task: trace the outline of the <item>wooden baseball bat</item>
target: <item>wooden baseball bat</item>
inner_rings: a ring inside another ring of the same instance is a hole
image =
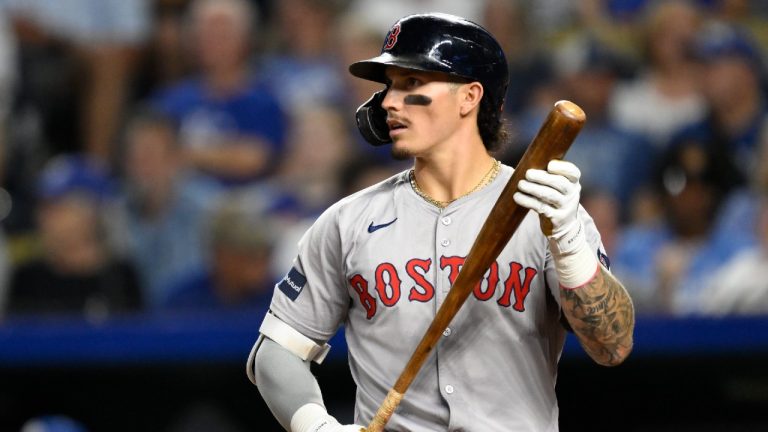
[[[364,432],[381,432],[444,331],[481,278],[509,241],[530,209],[518,205],[513,199],[519,181],[524,178],[525,173],[529,168],[545,169],[551,159],[562,159],[585,122],[586,117],[582,109],[570,101],[561,100],[556,103],[521,159],[514,172],[488,216],[467,256],[458,276],[450,291],[398,379],[388,394]],[[551,232],[551,223],[545,218],[541,218],[542,228],[546,234]]]

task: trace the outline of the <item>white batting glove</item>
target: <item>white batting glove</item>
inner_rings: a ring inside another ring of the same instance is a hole
[[[551,160],[546,170],[530,169],[526,172],[525,178],[518,183],[518,190],[513,197],[517,204],[535,211],[552,222],[552,232],[548,237],[560,280],[561,285],[570,288],[579,287],[593,278],[597,269],[597,258],[591,251],[587,242],[583,227],[578,215],[581,186],[579,182],[581,172],[573,163],[561,160]]]
[[[359,425],[342,425],[332,416],[328,414],[325,408],[318,404],[310,403],[299,408],[292,417],[290,426],[292,432],[359,432],[365,428]]]

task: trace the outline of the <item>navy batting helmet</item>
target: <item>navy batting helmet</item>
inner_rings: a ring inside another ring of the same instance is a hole
[[[489,98],[490,104],[500,112],[503,105],[509,78],[507,62],[502,48],[493,36],[485,29],[479,25],[461,17],[439,13],[429,13],[406,16],[395,23],[387,34],[379,56],[351,64],[349,70],[353,75],[365,79],[383,83],[388,82],[384,72],[387,66],[397,66],[409,69],[441,72],[454,76],[480,82],[485,90],[484,98]],[[384,95],[376,93],[362,108],[373,103],[380,103]],[[372,142],[364,128],[360,128],[364,136],[374,144],[382,144],[388,142],[388,135],[383,142]],[[370,117],[372,113],[364,113],[366,117]],[[361,120],[358,112],[358,123]]]

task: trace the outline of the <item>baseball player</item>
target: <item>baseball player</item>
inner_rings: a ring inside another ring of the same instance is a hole
[[[284,279],[276,285],[272,302],[248,361],[247,372],[280,424],[287,430],[301,432],[359,431],[374,415],[448,293],[482,225],[513,171],[488,154],[503,140],[501,114],[508,76],[505,56],[496,40],[483,28],[463,18],[441,14],[405,16],[388,31],[380,56],[350,65],[351,74],[386,85],[357,110],[357,123],[366,139],[376,145],[391,143],[395,158],[414,158],[413,168],[335,203],[318,218],[299,243],[298,255]],[[622,285],[608,272],[608,261],[593,221],[579,204],[579,170],[572,163],[555,159],[546,170],[528,170],[514,201],[532,210],[450,324],[387,425],[387,431],[558,431],[558,407],[555,392],[557,369],[567,326],[574,332],[589,355],[600,365],[619,365],[631,351],[634,320],[633,305]],[[310,372],[309,362],[321,362],[330,348],[326,343],[344,324],[351,371],[357,386],[354,425],[342,425],[325,410],[318,383]],[[549,219],[554,229],[549,237],[541,232],[539,214]]]

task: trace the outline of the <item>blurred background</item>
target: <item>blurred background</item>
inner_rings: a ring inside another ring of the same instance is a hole
[[[589,120],[567,156],[583,170],[583,203],[600,228],[612,270],[629,289],[638,312],[635,351],[621,368],[605,369],[589,361],[573,338],[567,341],[558,381],[562,430],[691,431],[768,431],[768,179],[768,108],[767,97],[768,2],[740,0],[479,0],[0,0],[0,421],[1,431],[280,431],[243,369],[276,281],[290,268],[297,241],[318,214],[338,199],[408,167],[364,142],[354,126],[354,110],[381,85],[351,78],[346,69],[352,61],[377,55],[387,30],[400,17],[414,12],[439,11],[462,15],[486,26],[506,49],[511,75],[505,110],[512,139],[495,157],[514,166],[555,101],[566,98],[583,106]],[[331,413],[351,421],[355,388],[347,368],[343,335],[336,335],[330,357],[317,371]]]

